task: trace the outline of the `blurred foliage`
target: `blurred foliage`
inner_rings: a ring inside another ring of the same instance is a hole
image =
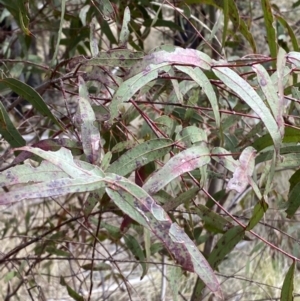
[[[228,300],[296,300],[300,289],[297,283],[299,264],[299,223],[300,161],[299,92],[298,73],[300,66],[297,23],[284,7],[266,0],[245,2],[212,0],[196,1],[108,1],[38,1],[0,0],[0,104],[1,166],[0,180],[1,228],[1,295],[4,300],[28,300],[69,297],[75,300],[212,300],[219,297]],[[139,286],[150,279],[148,290]],[[299,1],[289,6],[298,9]]]

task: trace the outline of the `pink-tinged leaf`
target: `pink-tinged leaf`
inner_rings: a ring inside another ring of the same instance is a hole
[[[210,154],[208,148],[205,146],[196,146],[185,150],[176,155],[172,158],[161,168],[152,176],[148,180],[143,187],[148,193],[153,194],[160,190],[174,179],[179,176],[185,173],[205,165],[210,162]]]
[[[254,170],[255,165],[255,161],[256,151],[253,147],[246,147],[248,148],[244,149],[239,159],[239,165],[235,170],[233,174],[233,176],[228,183],[226,191],[233,190],[235,190],[240,193],[244,191],[249,183],[250,183],[249,179],[252,175]]]
[[[286,58],[286,54],[285,50],[280,47],[278,51],[277,58],[277,71],[278,89],[278,93],[279,97],[278,106],[279,107],[278,114],[275,118],[276,121],[279,127],[282,138],[284,135],[284,126],[283,113],[285,100],[284,99],[284,82],[285,76]]]
[[[129,77],[136,75],[137,73],[144,72],[148,70],[148,66],[152,64],[156,65],[164,63],[168,63],[170,65],[176,64],[181,65],[187,65],[192,66],[199,67],[206,70],[211,70],[211,58],[206,54],[197,50],[191,49],[184,49],[177,47],[169,51],[163,50],[155,52],[145,56],[143,60],[132,67],[130,72]]]
[[[48,197],[56,197],[66,195],[70,193],[76,193],[92,191],[96,190],[100,188],[104,187],[103,177],[96,176],[94,177],[84,177],[75,179],[67,178],[55,179],[39,183],[30,184],[18,189],[12,190],[6,193],[2,193],[0,196],[0,205],[6,205],[18,202],[27,199],[32,199]]]
[[[81,138],[84,152],[87,158],[89,163],[95,164],[99,160],[100,154],[100,135],[98,127],[94,125],[97,124],[95,114],[90,103],[90,101],[88,93],[87,88],[83,79],[79,76],[79,97],[78,101],[79,107],[79,111],[77,116],[76,121],[78,121],[80,125]]]
[[[155,201],[145,190],[123,177],[113,174],[107,174],[105,180],[107,187],[106,189],[107,193],[120,209],[133,219],[148,229],[160,239],[175,259],[185,270],[197,273],[210,290],[218,295],[221,295],[219,283],[211,268],[202,254],[188,236],[177,224],[173,222],[161,206],[157,205]]]

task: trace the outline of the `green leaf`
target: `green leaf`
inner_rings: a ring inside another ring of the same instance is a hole
[[[208,261],[211,265],[213,269],[216,269],[218,266],[224,259],[244,237],[245,232],[244,231],[240,226],[235,226],[227,231],[218,241],[208,258]],[[199,300],[202,291],[204,287],[204,286],[203,282],[199,279],[197,279],[197,280],[191,300]]]
[[[285,277],[282,288],[281,293],[280,301],[293,301],[294,299],[293,293],[294,291],[294,276],[296,263],[295,260],[289,269]]]
[[[111,152],[113,153],[124,152],[122,151],[127,150],[133,148],[139,144],[143,143],[145,141],[143,140],[137,140],[139,141],[133,140],[125,140],[127,141],[122,141],[118,143],[114,146],[112,147]]]
[[[61,250],[59,249],[54,246],[49,246],[45,249],[49,254],[58,255],[56,256],[70,257],[71,253],[63,250]]]
[[[24,33],[25,34],[29,36],[32,35],[29,29],[29,19],[27,10],[25,4],[20,1],[18,4],[19,14],[19,23],[21,28]]]
[[[220,125],[220,116],[218,103],[216,95],[214,90],[209,80],[202,70],[199,68],[195,68],[183,66],[176,66],[177,69],[189,75],[202,89],[202,90],[207,96],[210,102],[211,106],[213,110],[216,123],[216,125],[219,129]]]
[[[300,142],[300,129],[296,128],[286,127],[285,130],[284,136],[282,142],[285,143],[295,143],[295,144]],[[270,135],[268,134],[256,139],[253,143],[252,146],[259,152],[267,147],[272,145],[272,139]]]
[[[81,61],[87,66],[101,66],[120,67],[129,68],[138,62],[143,58],[143,53],[141,52],[134,52],[130,50],[126,49],[114,49],[116,50],[112,50],[105,52],[100,52],[97,57],[91,59],[87,59],[82,57],[81,56],[79,60],[81,63]],[[78,63],[78,58],[77,58],[72,61],[71,61],[73,65]]]
[[[221,67],[215,66],[213,69],[214,73],[231,89],[244,100],[261,119],[265,125],[269,132],[274,142],[275,148],[279,149],[281,142],[282,138],[280,130],[271,113],[263,101],[251,86],[242,78],[234,71],[227,67]]]
[[[56,62],[61,40],[62,34],[63,25],[65,21],[64,18],[66,6],[66,0],[62,0],[61,3],[61,8],[60,23],[57,35],[56,45],[51,62],[52,67],[55,63]]]
[[[94,271],[103,271],[108,270],[109,272],[112,268],[111,265],[104,263],[98,263],[93,265],[90,263],[83,265],[80,267],[85,270]]]
[[[180,205],[192,200],[199,192],[199,188],[198,187],[194,187],[180,194],[175,198],[170,200],[163,205],[164,210],[167,211],[173,210],[177,208]],[[154,197],[155,199],[155,196]]]
[[[229,228],[233,227],[231,222],[229,221],[225,218],[221,216],[217,213],[211,210],[205,206],[200,204],[195,208],[195,209],[198,215],[205,223],[205,228],[207,228],[212,231],[218,233],[225,233]]]
[[[0,82],[8,87],[13,91],[26,100],[32,104],[35,109],[43,115],[47,116],[48,117],[57,125],[62,129],[62,127],[58,120],[56,118],[51,112],[38,92],[36,92],[33,88],[26,84],[16,79],[12,78],[3,78],[5,79],[0,79]]]
[[[274,21],[271,4],[269,0],[262,0],[261,2],[264,18],[267,35],[267,40],[270,51],[271,57],[276,58],[277,54],[277,41],[276,32],[274,26]],[[274,62],[274,66],[275,68],[275,64]]]
[[[287,213],[287,218],[292,218],[292,217],[296,212],[298,209],[300,205],[300,197],[299,199],[300,191],[300,182],[299,182],[293,186],[293,187],[289,192],[289,194],[287,204],[288,208],[284,211]]]
[[[235,226],[227,231],[218,241],[208,258],[208,260],[211,265],[215,270],[217,267],[223,260],[233,249],[237,244],[239,242],[244,238],[245,231],[239,226]]]
[[[44,160],[38,167],[34,167],[28,164],[20,165],[15,166],[11,168],[0,173],[0,186],[7,186],[19,184],[25,184],[29,182],[34,182],[36,183],[49,180],[49,178],[58,179],[68,177],[68,175],[56,166]]]
[[[229,15],[230,17],[229,10],[229,1],[223,1],[223,8],[224,20],[224,24],[222,32],[222,47],[224,48],[226,43],[227,33],[229,21]]]
[[[224,16],[228,10],[229,17],[233,25],[233,32],[235,32],[239,31],[245,38],[248,41],[252,48],[254,53],[256,53],[256,46],[254,38],[251,33],[246,23],[240,15],[236,2],[233,0],[202,0],[201,3],[204,4],[212,5],[224,10]],[[185,0],[189,3],[191,1]],[[198,1],[195,3],[199,3]]]
[[[201,144],[201,142],[207,142],[207,133],[202,129],[198,127],[194,126],[186,126],[176,137],[177,144],[178,143],[183,143],[183,146],[188,148],[189,147]]]
[[[26,142],[16,128],[10,119],[9,116],[6,111],[4,106],[3,105],[1,101],[0,104],[0,133],[5,140],[9,143],[11,147],[18,147],[26,145]]]
[[[141,279],[146,275],[147,271],[145,260],[145,256],[143,251],[141,247],[139,242],[133,236],[129,234],[127,234],[123,236],[125,241],[125,243],[128,248],[135,257],[140,261],[142,268],[143,272],[140,279]]]
[[[274,88],[272,81],[268,73],[265,68],[261,65],[257,64],[252,67],[252,68],[256,73],[258,82],[266,98],[267,102],[276,121],[280,132],[282,137],[284,134],[284,121],[282,116],[283,112],[283,105],[279,100],[279,96],[278,98],[277,92]]]
[[[253,213],[249,222],[246,229],[248,231],[252,230],[259,222],[261,220],[268,208],[268,204],[262,199],[256,204],[254,208]]]
[[[60,282],[61,285],[66,287],[69,295],[70,297],[77,301],[85,301],[84,297],[81,296],[67,284],[62,276],[61,275]]]
[[[81,161],[75,161],[71,153],[71,151],[62,147],[61,149],[55,152],[49,151],[45,151],[41,149],[28,146],[23,147],[16,150],[22,150],[30,152],[50,162],[66,173],[69,176],[73,178],[78,178],[82,176],[85,177],[90,176],[88,177],[98,176],[102,177],[104,175],[100,168],[94,165]]]
[[[157,126],[167,137],[171,137],[174,133],[176,125],[173,119],[165,115],[161,116],[156,119],[155,118],[155,123]]]
[[[219,164],[223,166],[230,171],[233,172],[237,169],[240,164],[238,160],[233,159],[229,152],[225,149],[220,147],[214,147],[212,151],[212,159],[219,163]]]
[[[4,281],[6,283],[7,283],[13,279],[14,277],[18,276],[18,272],[16,271],[9,271],[9,272],[5,274]]]
[[[169,267],[168,268],[168,275],[169,283],[172,294],[172,300],[174,301],[178,301],[178,294],[180,286],[180,279],[182,275],[182,271],[180,267],[175,266],[171,266]]]
[[[131,18],[130,13],[129,7],[126,7],[124,13],[123,21],[121,30],[120,34],[120,38],[119,45],[120,47],[125,46],[129,38],[130,32],[128,27],[128,23],[129,23]]]
[[[96,29],[97,23],[96,18],[93,18],[90,24],[90,50],[92,54],[92,57],[96,57],[99,54],[98,41],[96,37]]]
[[[274,14],[274,16],[276,19],[276,20],[280,22],[283,27],[285,27],[289,35],[290,36],[294,51],[297,51],[297,53],[300,49],[299,50],[298,40],[292,28],[285,19],[281,16],[277,14]]]
[[[110,124],[112,124],[114,120],[119,114],[118,106],[122,103],[129,100],[136,92],[148,83],[158,77],[158,72],[163,71],[167,72],[169,67],[168,68],[168,63],[163,63],[156,65],[148,65],[146,70],[132,77],[121,84],[121,85],[114,95],[109,108],[110,112]]]
[[[135,147],[128,151],[115,161],[107,168],[107,172],[115,173],[124,176],[141,167],[157,159],[161,158],[167,154],[172,149],[173,141],[169,139],[162,138],[160,139],[155,139],[147,141]]]
[[[113,7],[109,0],[96,0],[97,3],[98,1],[102,14],[109,19],[115,19],[115,12]]]
[[[106,171],[109,166],[110,162],[112,158],[112,152],[107,152],[103,157],[101,161],[101,165],[100,168],[104,171]]]
[[[79,76],[79,91],[78,104],[79,114],[77,114],[77,121],[80,125],[81,139],[84,153],[89,163],[96,164],[100,157],[101,146],[99,129],[95,126],[96,122],[95,114],[91,106],[86,86],[84,80]]]
[[[300,182],[300,169],[298,169],[291,177],[289,180],[290,184],[290,192],[296,185],[296,184]]]
[[[193,170],[209,163],[210,161],[210,154],[208,148],[204,146],[196,146],[185,150],[181,152],[173,157],[161,168],[153,175],[150,177],[143,187],[148,193],[153,194],[157,192],[165,186],[174,179],[182,174]]]

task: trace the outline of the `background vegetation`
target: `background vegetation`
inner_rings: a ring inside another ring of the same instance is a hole
[[[0,201],[1,207],[0,292],[3,300],[206,300],[300,300],[299,274],[299,236],[300,148],[298,71],[300,64],[298,24],[295,18],[300,2],[273,3],[269,0],[253,1],[188,0],[184,1],[40,1],[0,0],[0,84],[1,184]]]

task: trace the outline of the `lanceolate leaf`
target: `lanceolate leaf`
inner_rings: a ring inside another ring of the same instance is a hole
[[[228,229],[233,227],[232,223],[226,219],[210,209],[203,205],[199,204],[196,208],[197,215],[203,220],[201,221],[205,222],[205,227],[210,229],[211,231],[219,233],[225,233]]]
[[[265,212],[266,212],[268,208],[268,204],[262,199],[255,205],[252,216],[247,226],[246,230],[252,230],[262,218],[263,217]]]
[[[25,146],[16,150],[22,150],[30,152],[50,162],[66,173],[70,177],[75,178],[84,177],[91,176],[89,177],[98,176],[103,176],[103,172],[96,166],[82,161],[74,161],[73,157],[70,150],[63,148],[56,152],[49,151],[45,151],[38,148],[28,147],[30,146]]]
[[[47,161],[43,161],[38,167],[34,167],[28,164],[18,165],[7,170],[1,173],[0,174],[0,186],[7,186],[31,182],[39,182],[46,181],[52,178],[57,179],[68,177],[68,175],[56,166]]]
[[[271,57],[275,58],[277,54],[277,43],[276,32],[274,26],[274,20],[270,1],[268,0],[262,0],[261,2],[264,16],[265,24],[267,35],[268,46],[269,46]]]
[[[216,161],[230,171],[233,172],[238,168],[239,164],[239,162],[233,158],[227,150],[223,148],[219,147],[215,147],[212,151],[213,157],[212,155],[212,159]]]
[[[16,128],[10,119],[9,116],[6,111],[4,106],[3,105],[1,101],[0,103],[0,133],[5,140],[13,147],[18,147],[23,146],[27,143],[26,142]]]
[[[184,49],[176,47],[176,48],[169,51],[163,50],[154,52],[144,57],[143,61],[137,64],[132,68],[130,72],[130,76],[134,75],[141,72],[146,72],[151,64],[155,65],[159,65],[163,63],[167,63],[169,65],[179,64],[180,65],[189,65],[202,68],[202,69],[209,70],[211,69],[211,58],[206,54],[202,52],[192,49]]]
[[[80,295],[66,283],[63,277],[61,275],[60,282],[61,285],[66,287],[69,295],[73,300],[78,301],[84,301],[84,298]]]
[[[188,148],[189,147],[201,144],[203,142],[207,142],[207,133],[202,129],[196,126],[187,126],[181,132],[180,131],[176,137],[176,141],[182,145]]]
[[[27,199],[32,199],[48,197],[54,197],[66,195],[70,193],[77,193],[82,192],[93,191],[98,189],[104,186],[104,184],[101,177],[97,176],[97,177],[84,178],[84,177],[74,179],[68,178],[54,179],[49,181],[45,181],[37,184],[32,184],[16,189],[10,191],[6,193],[2,193],[0,196],[0,205],[6,205],[18,202]]]
[[[85,154],[89,163],[95,163],[99,160],[100,154],[100,136],[99,129],[95,126],[96,120],[95,114],[91,106],[89,99],[87,88],[83,79],[79,76],[79,96],[78,101],[79,107],[79,111],[77,116],[78,118],[77,122],[79,122],[80,126],[81,137],[84,154]]]
[[[51,112],[38,92],[36,92],[33,88],[19,80],[12,78],[3,78],[5,79],[0,79],[0,82],[6,85],[7,86],[13,91],[33,105],[34,108],[43,115],[47,116],[48,117],[56,124],[61,128],[61,126],[59,122]]]
[[[287,203],[288,207],[285,212],[287,213],[287,217],[290,218],[294,215],[300,206],[300,197],[299,199],[300,191],[300,182],[298,182],[298,183],[294,185],[292,189],[290,190]]]
[[[146,269],[145,256],[140,244],[136,239],[135,237],[129,234],[126,234],[125,233],[124,238],[126,245],[135,257],[139,259],[140,262],[141,260],[141,264],[143,271],[143,275],[142,273],[141,279],[144,277],[147,271]]]
[[[291,143],[296,144],[300,142],[300,130],[297,128],[286,127],[283,139],[283,143]],[[259,152],[265,148],[272,145],[272,139],[269,134],[268,134],[256,139],[252,145],[255,149]]]
[[[228,183],[227,188],[227,190],[231,190],[233,189],[240,193],[244,191],[249,183],[250,183],[249,179],[252,175],[254,170],[256,150],[252,147],[247,147],[242,153],[239,159],[240,164],[236,169],[234,172],[233,176]]]
[[[284,280],[283,286],[282,287],[280,301],[293,301],[294,299],[293,293],[294,291],[294,276],[296,263],[295,260],[289,269]]]
[[[172,222],[172,221],[163,208],[156,204],[153,198],[140,187],[125,178],[112,174],[107,174],[105,181],[107,186],[106,191],[111,198],[125,213],[150,230],[158,237],[180,265],[186,270],[197,273],[198,275],[209,288],[212,291],[219,295],[220,295],[220,287],[216,277],[205,259],[194,244],[187,235],[177,224]]]
[[[274,142],[275,148],[277,149],[280,147],[281,139],[280,129],[271,113],[263,101],[251,86],[234,71],[227,67],[219,67],[217,66],[213,68],[214,73],[231,89],[249,105],[252,109],[261,119],[265,125],[269,132]]]
[[[285,18],[277,14],[274,14],[274,17],[280,22],[283,27],[285,27],[291,39],[292,44],[295,52],[300,50],[299,47],[298,43],[297,38],[292,28],[286,20]]]
[[[128,40],[130,33],[128,26],[128,22],[129,23],[131,18],[130,13],[129,7],[126,7],[124,13],[124,15],[122,27],[120,34],[120,38],[119,45],[120,47],[125,46]]]
[[[199,190],[199,188],[198,187],[194,187],[178,195],[175,199],[171,199],[163,205],[164,210],[167,211],[173,210],[180,205],[192,200],[198,194]]]
[[[235,226],[227,231],[219,240],[210,254],[208,258],[208,261],[211,265],[213,269],[216,269],[218,266],[224,259],[243,238],[245,233],[245,231],[239,226]],[[191,300],[195,301],[200,300],[201,293],[204,287],[204,283],[199,279],[198,279],[194,288],[194,291]]]
[[[210,82],[207,77],[204,73],[200,68],[196,68],[181,66],[176,66],[177,69],[189,75],[195,82],[199,84],[202,89],[207,96],[209,100],[214,113],[215,118],[216,122],[216,125],[219,129],[220,125],[220,117],[219,108],[215,92]]]
[[[237,6],[236,2],[233,0],[202,0],[201,3],[211,5],[213,5],[219,8],[224,10],[225,15],[227,11],[230,19],[233,24],[234,30],[239,30],[241,33],[249,43],[251,46],[254,52],[256,52],[256,48],[255,41],[245,21],[241,17],[239,12]],[[195,2],[193,3],[197,3],[199,2]],[[227,2],[226,4],[224,3]]]
[[[283,137],[284,131],[284,123],[282,115],[283,111],[283,108],[280,101],[271,79],[268,73],[262,65],[258,64],[257,64],[252,67],[252,69],[256,72],[257,76],[258,82],[265,96],[270,108],[277,123],[282,137]]]
[[[121,85],[114,95],[114,96],[110,105],[110,123],[114,122],[112,121],[119,115],[118,107],[121,103],[126,101],[130,99],[135,93],[149,82],[157,78],[159,71],[166,71],[167,73],[169,67],[167,63],[163,63],[158,65],[148,65],[146,69],[129,79],[122,83]]]
[[[129,68],[138,62],[141,61],[144,55],[142,52],[134,52],[130,50],[126,49],[116,49],[105,52],[99,52],[97,56],[93,58],[89,59],[83,56],[75,57],[68,62],[70,68],[74,68],[79,65],[92,66],[101,66],[120,67]],[[107,78],[103,78],[103,81],[107,81]],[[101,72],[98,69],[97,72]],[[112,74],[110,76],[114,77]]]
[[[107,172],[115,173],[119,175],[124,176],[156,159],[162,158],[164,156],[172,149],[173,141],[169,139],[160,138],[162,139],[155,139],[147,141],[141,144],[136,146],[128,151],[115,161],[107,168]]]
[[[161,168],[147,181],[143,187],[148,193],[153,194],[161,189],[174,179],[184,173],[188,172],[205,165],[210,162],[210,156],[208,148],[204,146],[196,146],[185,150],[176,155],[172,158]]]

